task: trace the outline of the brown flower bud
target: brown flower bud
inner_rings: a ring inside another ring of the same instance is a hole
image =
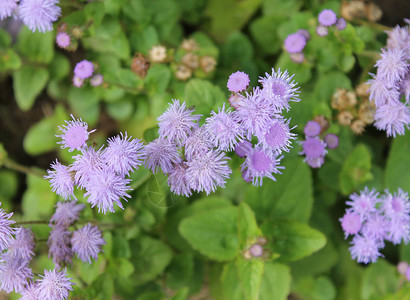
[[[138,53],[133,57],[132,61],[131,68],[133,72],[143,78],[145,77],[147,73],[150,66],[150,64],[148,60],[140,53]]]
[[[366,123],[362,120],[358,119],[352,122],[350,127],[352,130],[356,135],[361,135],[364,131],[364,127],[365,129]]]
[[[187,66],[192,69],[195,69],[199,67],[199,59],[198,55],[191,53],[186,53],[182,58],[182,62]]]
[[[354,117],[353,116],[349,111],[343,111],[341,112],[340,112],[337,118],[338,118],[339,125],[340,124],[346,126],[350,125]]]
[[[362,102],[360,105],[358,112],[358,118],[363,121],[367,124],[371,124],[374,120],[374,115],[376,111],[376,107],[375,107],[374,103],[366,100],[367,101]]]
[[[165,60],[167,56],[166,52],[166,48],[163,46],[153,46],[151,50],[149,52],[149,58],[150,62],[160,63],[165,61]]]
[[[215,59],[211,56],[204,56],[200,58],[200,65],[202,69],[205,73],[209,73],[213,71],[214,70],[217,63]]]
[[[176,69],[175,76],[179,79],[184,81],[186,80],[192,76],[192,72],[191,69],[186,66],[182,64],[181,64],[177,66],[177,71]]]
[[[321,134],[325,132],[328,128],[329,127],[329,123],[325,117],[321,115],[317,116],[314,116],[316,117],[312,120],[316,122],[320,125],[321,129],[321,133],[320,131]]]
[[[199,50],[199,45],[197,43],[194,39],[184,39],[181,44],[181,48],[188,52],[195,51]]]
[[[365,82],[361,83],[355,88],[356,95],[359,97],[367,97],[369,96],[369,92],[370,85],[367,83],[363,83]]]

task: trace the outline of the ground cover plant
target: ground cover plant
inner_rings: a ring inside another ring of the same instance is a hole
[[[0,294],[2,299],[302,299],[410,299],[410,171],[410,105],[410,7],[405,1],[393,12],[383,2],[272,0],[155,0],[0,0],[0,203]]]

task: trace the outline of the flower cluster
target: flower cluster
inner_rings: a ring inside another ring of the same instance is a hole
[[[408,193],[400,189],[392,195],[387,189],[382,196],[374,190],[369,190],[367,187],[358,194],[354,193],[346,203],[349,207],[344,215],[340,220],[346,239],[349,235],[353,235],[352,245],[349,249],[353,259],[357,259],[358,262],[367,263],[377,261],[378,257],[383,256],[380,251],[385,245],[385,239],[393,243],[393,244],[408,243],[410,239],[410,203]]]
[[[133,139],[125,134],[121,134],[113,138],[109,138],[107,147],[96,150],[86,144],[89,134],[95,130],[87,132],[88,125],[80,120],[76,120],[72,115],[73,120],[66,121],[67,125],[60,128],[62,141],[60,143],[62,148],[67,148],[71,151],[79,149],[81,153],[74,157],[74,162],[69,166],[63,165],[56,160],[51,166],[53,170],[48,170],[48,175],[44,177],[49,180],[53,191],[67,200],[72,198],[75,199],[74,192],[74,186],[87,189],[85,195],[92,207],[98,206],[99,213],[101,210],[105,214],[107,211],[114,212],[114,204],[124,209],[120,200],[131,197],[126,193],[130,189],[128,185],[131,180],[126,178],[131,171],[139,167],[143,162],[145,158],[145,154],[142,143],[137,139]]]
[[[0,20],[2,20],[13,15],[13,14],[21,19],[26,26],[33,32],[38,31],[43,33],[49,31],[53,30],[53,22],[55,22],[61,14],[61,8],[58,6],[59,0],[20,0],[19,4],[17,4],[18,0],[2,0],[0,3]]]
[[[398,26],[388,33],[387,49],[382,49],[381,57],[376,63],[377,70],[376,74],[369,74],[373,77],[369,81],[370,85],[370,100],[376,105],[375,121],[375,125],[377,129],[386,131],[388,136],[404,135],[405,130],[409,128],[410,120],[410,108],[409,104],[410,90],[410,31],[409,26],[401,27]]]
[[[93,86],[98,86],[102,84],[103,82],[103,75],[99,74],[96,74],[93,76],[95,70],[94,65],[93,63],[87,60],[82,60],[81,62],[77,63],[74,69],[74,72],[73,83],[75,87],[79,87],[83,86],[85,80],[89,78],[91,78],[89,83]]]
[[[328,30],[331,26],[335,26],[338,30],[342,30],[345,29],[346,25],[346,21],[342,18],[337,18],[337,16],[335,12],[330,9],[323,9],[318,16],[318,20],[319,24],[316,28],[316,31],[317,35],[321,36],[325,36],[328,34]]]
[[[302,52],[306,45],[308,40],[310,39],[310,35],[308,31],[304,29],[300,29],[295,33],[288,35],[284,42],[284,45],[285,49],[290,55],[291,60],[296,63],[302,63],[304,60],[304,56],[303,52]]]
[[[339,142],[338,136],[334,134],[330,133],[323,135],[326,130],[326,124],[322,127],[320,123],[316,121],[312,120],[307,123],[304,128],[304,132],[306,137],[306,140],[300,142],[302,146],[302,150],[299,154],[305,155],[305,161],[310,167],[315,168],[319,168],[323,165],[325,156],[327,152],[327,148],[330,149],[334,149],[338,146]],[[323,139],[319,136],[324,136]]]

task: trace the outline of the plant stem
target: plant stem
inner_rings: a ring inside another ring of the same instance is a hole
[[[7,158],[3,161],[3,165],[8,168],[11,169],[30,175],[32,175],[43,178],[43,176],[46,174],[44,173],[36,170],[25,166],[20,165],[11,160]]]
[[[31,221],[24,221],[16,222],[13,224],[14,226],[27,225],[32,225],[39,224],[48,225],[49,223],[49,221],[41,220],[35,220]]]

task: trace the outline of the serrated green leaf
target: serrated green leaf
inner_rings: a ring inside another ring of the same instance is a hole
[[[252,259],[248,260],[241,257],[239,257],[236,262],[236,265],[241,286],[247,299],[251,300],[255,300],[259,299],[259,294],[262,281],[262,277],[264,272],[264,261],[257,259]]]
[[[188,107],[194,104],[195,108],[195,113],[206,115],[209,114],[209,110],[219,103],[225,99],[225,95],[219,87],[214,85],[208,81],[200,79],[192,79],[188,81],[185,87],[184,99],[186,102]]]
[[[267,262],[264,267],[264,272],[260,289],[260,294],[259,300],[269,300],[273,299],[278,300],[287,300],[290,292],[291,276],[290,271],[288,266],[279,263]]]
[[[371,264],[366,270],[364,275],[361,295],[363,300],[378,299],[383,299],[383,296],[389,293],[394,293],[399,283],[399,275],[396,269],[396,267],[390,264],[383,259],[379,259],[376,263]]]

